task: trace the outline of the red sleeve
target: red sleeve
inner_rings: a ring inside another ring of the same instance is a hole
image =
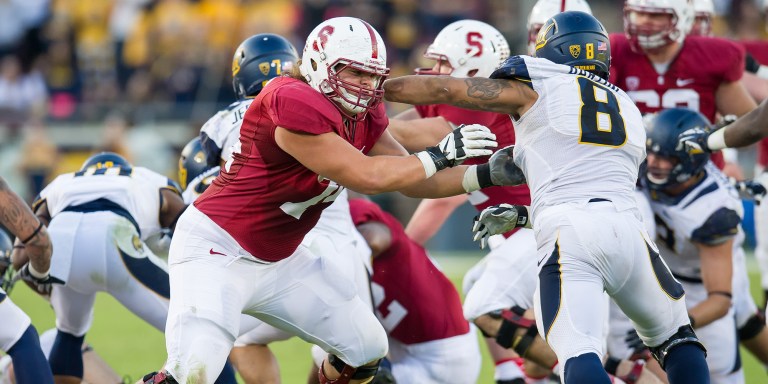
[[[732,82],[740,80],[743,75],[745,68],[745,51],[743,47],[731,41],[723,39],[718,39],[722,47],[716,47],[715,51],[723,64],[722,72],[724,82]]]
[[[279,126],[292,131],[314,134],[333,132],[341,125],[341,115],[326,97],[306,84],[292,79],[285,80],[294,80],[281,86],[272,93],[270,115],[275,125]]]
[[[435,115],[431,113],[430,108],[431,110],[430,105],[415,105],[414,107],[420,117],[424,118],[425,117],[432,117]]]
[[[623,34],[615,33],[609,34],[610,49],[611,47],[612,64],[610,69],[609,78],[609,83],[615,84],[620,78],[620,69],[616,64],[621,62],[622,58],[623,50],[626,45],[626,36]]]
[[[758,156],[757,163],[764,168],[768,167],[768,139],[762,139],[758,144]]]
[[[382,219],[383,213],[378,205],[365,199],[349,199],[350,213],[353,221],[356,226],[372,221],[385,222]]]

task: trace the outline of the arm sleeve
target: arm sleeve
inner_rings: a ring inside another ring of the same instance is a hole
[[[716,211],[698,228],[693,231],[691,237],[691,241],[707,245],[718,245],[732,238],[737,235],[739,226],[741,219],[737,212],[731,209],[725,208],[721,208]]]
[[[342,123],[340,114],[331,103],[322,94],[307,86],[294,86],[288,85],[281,88],[272,93],[270,115],[275,125],[292,131],[313,134],[321,134],[335,131]]]

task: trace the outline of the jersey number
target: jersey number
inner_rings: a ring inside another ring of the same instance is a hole
[[[626,142],[627,136],[624,121],[618,101],[614,93],[608,88],[590,80],[585,77],[577,77],[582,105],[580,111],[580,143],[616,147],[622,146]]]
[[[695,90],[689,89],[669,89],[660,96],[658,92],[654,90],[647,90],[631,91],[627,92],[631,99],[637,103],[643,103],[649,108],[661,108],[666,109],[679,107],[683,107],[697,111],[699,111],[700,105],[700,100],[699,95]]]
[[[404,319],[408,312],[406,308],[396,300],[392,300],[386,308],[387,312],[387,316],[383,316],[379,307],[385,301],[385,291],[383,287],[375,282],[371,281],[371,292],[374,303],[375,312],[381,323],[387,332],[390,332],[399,325],[400,322]]]
[[[293,203],[295,202],[287,202],[281,205],[280,209],[287,214],[297,219],[299,219],[306,210],[312,206],[321,203],[326,203],[333,202],[344,189],[345,188],[329,180],[329,184],[321,194],[303,202]]]

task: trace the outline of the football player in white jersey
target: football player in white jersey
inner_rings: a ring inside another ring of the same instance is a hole
[[[161,331],[165,328],[169,291],[167,265],[148,250],[142,240],[164,228],[173,228],[176,220],[185,207],[175,183],[163,176],[142,167],[132,167],[125,159],[114,153],[100,153],[86,160],[80,171],[60,175],[43,190],[33,205],[33,209],[42,222],[47,223],[54,248],[50,274],[62,282],[51,291],[51,303],[55,313],[58,332],[49,360],[51,368],[58,382],[81,382],[83,375],[83,363],[80,348],[93,319],[93,307],[96,293],[100,291],[108,292],[130,310]]]
[[[647,132],[647,169],[641,175],[641,181],[649,196],[656,219],[659,247],[673,274],[685,287],[689,317],[702,342],[708,349],[707,359],[713,383],[743,383],[744,379],[738,354],[738,343],[734,310],[740,300],[751,301],[749,288],[736,283],[743,280],[734,277],[746,275],[742,245],[744,237],[740,224],[743,211],[740,198],[725,176],[709,160],[709,154],[688,155],[678,144],[678,136],[686,130],[694,127],[709,128],[708,120],[702,115],[690,109],[676,108],[659,112],[649,124]]]
[[[4,179],[0,176],[0,223],[16,236],[16,252],[31,260],[19,271],[19,276],[49,288],[51,281],[49,273],[52,248],[49,236],[44,224],[37,219],[24,201],[12,191]],[[53,383],[53,378],[50,367],[41,350],[37,332],[29,317],[9,299],[4,289],[0,289],[0,348],[14,359],[14,365],[19,383]],[[8,254],[13,247],[7,234],[2,231],[4,260],[0,272],[4,272],[9,266]]]
[[[255,97],[263,88],[269,80],[290,72],[297,63],[298,55],[294,46],[286,39],[279,35],[267,33],[252,36],[246,39],[238,46],[233,57],[232,66],[233,87],[238,99],[226,108],[218,112],[205,123],[201,129],[200,136],[210,167],[218,166],[220,162],[228,160],[239,141],[239,134],[243,116]]]
[[[592,16],[582,12],[571,11],[559,14],[548,20],[537,37],[536,57],[512,56],[487,79],[420,76],[402,77],[385,81],[385,96],[388,100],[413,104],[447,103],[473,109],[507,113],[513,118],[517,143],[514,151],[515,163],[523,170],[532,194],[531,214],[538,247],[539,282],[534,300],[538,330],[557,354],[564,383],[610,383],[601,362],[606,311],[595,305],[605,290],[630,317],[640,336],[666,371],[671,383],[708,383],[709,378],[704,349],[690,325],[685,306],[683,288],[672,276],[644,228],[634,195],[639,166],[645,155],[645,135],[639,110],[624,92],[606,81],[610,66],[610,44],[604,27]]]

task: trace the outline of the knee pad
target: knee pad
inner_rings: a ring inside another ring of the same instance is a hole
[[[153,372],[144,376],[143,381],[144,384],[179,384],[171,375],[163,371],[159,372]]]
[[[373,379],[377,372],[379,364],[371,366],[363,366],[355,368],[350,366],[331,353],[328,360],[331,365],[341,374],[339,378],[333,380],[326,378],[322,363],[318,373],[320,384],[348,384],[352,380],[362,380],[369,379],[363,383],[370,383]]]
[[[680,327],[676,333],[659,346],[653,347],[648,347],[652,355],[659,363],[662,369],[665,369],[665,360],[670,350],[679,345],[688,343],[693,344],[703,350],[706,357],[706,349],[701,343],[690,325],[685,325]]]
[[[539,331],[538,330],[534,320],[526,319],[522,317],[525,310],[517,305],[512,308],[494,312],[488,314],[492,317],[502,319],[502,324],[496,338],[496,342],[501,346],[508,349],[512,349],[524,358]],[[526,329],[525,333],[517,338],[515,335],[516,331],[521,328]]]
[[[747,340],[751,339],[756,336],[762,331],[766,324],[766,320],[762,312],[758,311],[750,317],[744,325],[738,329],[738,336],[740,340]]]

